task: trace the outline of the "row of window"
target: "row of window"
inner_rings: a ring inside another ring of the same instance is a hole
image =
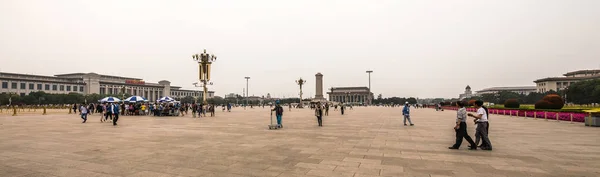
[[[203,93],[201,92],[171,92],[171,95],[174,96],[202,96]]]
[[[109,88],[101,87],[99,91],[100,91],[100,94],[123,94],[119,88]],[[137,95],[141,96],[148,95],[149,93],[149,91],[143,90],[136,90],[126,89],[125,92],[125,94]],[[160,95],[162,95],[162,91],[153,91],[153,93],[157,93]]]
[[[57,85],[53,84],[54,85],[47,84],[43,84],[25,83],[21,83],[11,82],[10,85],[10,89],[21,89],[38,90],[43,91],[41,90],[50,91],[48,90],[57,91],[64,91],[83,92],[85,87],[81,86],[61,85]],[[2,89],[8,89],[9,87],[9,83],[7,82],[2,82]]]
[[[330,100],[336,101],[339,102],[365,102],[366,98],[366,96],[360,95],[352,96],[354,95],[344,96],[339,96],[335,95],[337,96],[331,96]]]
[[[564,87],[568,87],[570,85],[574,83],[575,82],[558,82],[556,83],[558,88]]]

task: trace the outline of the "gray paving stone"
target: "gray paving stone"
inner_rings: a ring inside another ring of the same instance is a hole
[[[99,123],[97,114],[90,116],[88,123],[82,124],[77,115],[60,114],[7,116],[0,113],[0,176],[228,176],[351,176],[355,177],[390,176],[511,176],[600,176],[600,128],[584,127],[581,123],[555,122],[494,115],[490,116],[490,138],[494,146],[494,151],[468,151],[465,143],[459,151],[446,149],[453,144],[455,134],[453,130],[455,111],[437,112],[431,109],[412,109],[412,116],[415,126],[403,126],[400,108],[388,108],[378,107],[362,108],[356,107],[343,116],[331,109],[330,116],[324,117],[324,127],[318,127],[313,113],[310,109],[286,111],[283,120],[285,128],[278,130],[267,130],[270,114],[267,108],[242,109],[236,108],[231,112],[218,112],[217,117],[202,118],[176,117],[122,116],[117,127],[107,123]],[[473,136],[475,126],[468,123],[468,133]]]

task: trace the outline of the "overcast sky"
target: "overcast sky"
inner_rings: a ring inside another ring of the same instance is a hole
[[[468,84],[475,90],[499,86],[534,86],[534,80],[546,77],[558,76],[573,70],[600,68],[600,0],[309,0],[290,1],[274,0],[163,0],[96,0],[0,0],[0,72],[9,72],[48,75],[77,72],[85,72],[142,78],[148,82],[168,80],[174,85],[190,89],[197,80],[197,65],[190,56],[205,49],[219,57],[213,65],[212,80],[214,84],[210,89],[220,96],[233,92],[241,94],[246,85],[245,76],[250,76],[250,95],[297,96],[298,88],[294,81],[301,77],[307,80],[305,95],[315,96],[315,74],[320,71],[324,76],[324,89],[341,86],[368,86],[367,70],[373,70],[371,78],[373,92],[388,97],[392,96],[428,98],[433,97],[457,97]]]

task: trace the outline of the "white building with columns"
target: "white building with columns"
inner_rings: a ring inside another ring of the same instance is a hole
[[[151,101],[156,100],[161,97],[168,96],[178,98],[188,96],[201,98],[203,93],[198,90],[185,90],[177,86],[171,86],[169,81],[163,80],[156,83],[148,83],[139,78],[135,78],[118,76],[102,75],[94,73],[76,73],[62,74],[51,76],[34,75],[13,73],[8,73],[0,72],[0,93],[12,93],[24,96],[32,92],[36,92],[41,91],[52,94],[65,94],[69,93],[92,94],[121,94],[123,88],[125,93],[144,97]],[[214,91],[209,91],[208,98],[214,97]]]
[[[369,92],[369,88],[367,87],[335,87],[330,89],[330,92],[326,92],[329,96],[329,101],[336,102],[345,103],[362,104],[371,104],[370,100],[372,100],[373,96],[373,92]]]

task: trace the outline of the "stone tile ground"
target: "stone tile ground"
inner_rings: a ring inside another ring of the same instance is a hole
[[[431,109],[413,109],[414,127],[402,127],[400,108],[371,107],[350,109],[347,115],[341,116],[339,112],[331,110],[329,116],[324,118],[324,127],[318,127],[313,113],[309,110],[286,110],[284,117],[284,130],[268,130],[269,116],[268,108],[244,109],[236,107],[231,113],[218,112],[216,117],[194,119],[190,116],[180,117],[121,117],[118,127],[114,127],[109,123],[99,123],[99,115],[91,115],[88,123],[82,124],[77,115],[57,114],[44,115],[24,114],[17,116],[0,115],[0,176],[137,176],[141,177],[164,176],[221,176],[225,177],[248,176],[277,176],[281,177],[314,176],[330,177],[335,176],[361,177],[384,176],[423,176],[430,177],[453,176],[507,176],[600,176],[600,128],[585,127],[580,123],[557,122],[492,115],[490,131],[494,151],[468,151],[465,143],[461,150],[447,150],[454,140],[453,126],[455,111],[437,112]],[[474,127],[469,124],[469,132],[473,137]]]

